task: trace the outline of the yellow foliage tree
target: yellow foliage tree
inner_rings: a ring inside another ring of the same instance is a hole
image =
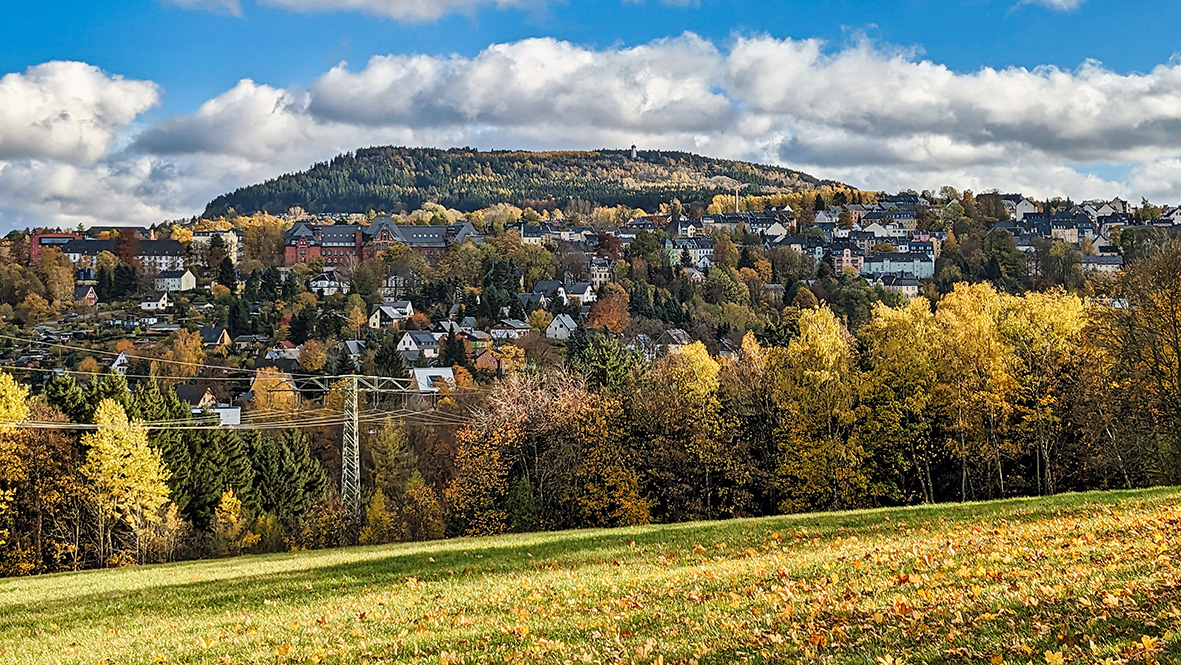
[[[158,519],[158,509],[167,502],[169,494],[167,483],[169,474],[159,452],[149,447],[146,428],[129,421],[123,407],[113,400],[105,399],[99,405],[93,418],[98,430],[84,436],[82,443],[89,450],[82,471],[89,484],[89,500],[95,512],[100,560],[108,560],[113,551],[113,527],[122,522],[131,528],[136,537],[138,553],[139,540],[146,526]]]

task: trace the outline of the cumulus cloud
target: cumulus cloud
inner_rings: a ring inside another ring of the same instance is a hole
[[[151,82],[128,80],[108,74],[93,66],[77,62],[50,62],[29,68],[24,73],[11,73],[0,78],[0,160],[19,158],[45,158],[74,163],[94,162],[105,154],[119,131],[142,113],[159,103],[159,88]]]
[[[305,87],[279,88],[244,80],[191,112],[164,119],[130,137],[126,150],[114,137],[131,133],[130,123],[156,100],[155,86],[91,72],[102,85],[134,85],[142,97],[83,94],[66,115],[45,110],[65,105],[52,76],[33,72],[5,77],[0,86],[25,86],[33,99],[58,100],[0,112],[0,201],[52,221],[119,218],[137,222],[196,212],[215,194],[301,168],[345,150],[371,145],[473,145],[485,148],[572,149],[639,144],[647,148],[688,150],[715,156],[777,163],[873,189],[932,188],[945,184],[976,189],[999,188],[1040,196],[1143,196],[1172,202],[1181,199],[1181,121],[1181,62],[1166,63],[1146,73],[1122,74],[1090,61],[1073,70],[1050,67],[993,69],[959,72],[910,52],[866,41],[836,50],[822,42],[757,36],[737,39],[724,48],[691,34],[634,47],[594,49],[546,38],[494,45],[473,56],[380,55],[357,67],[342,62]],[[11,122],[16,115],[63,123],[88,140],[45,142],[44,122]],[[1123,166],[1128,176],[1114,180],[1088,172],[1087,164]]]

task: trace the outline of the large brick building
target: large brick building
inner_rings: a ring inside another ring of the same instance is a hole
[[[394,243],[400,243],[421,252],[433,263],[453,245],[471,239],[478,239],[478,234],[469,222],[445,226],[398,225],[390,217],[377,217],[371,225],[317,225],[298,222],[285,235],[284,266],[290,266],[309,262],[322,257],[326,266],[339,265],[350,256],[359,260],[378,254]]]

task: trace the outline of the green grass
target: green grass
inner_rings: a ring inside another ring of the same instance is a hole
[[[295,663],[663,662],[982,663],[1111,662],[1181,662],[1181,489],[1081,494],[1042,499],[528,535],[261,556],[0,581],[0,663]]]

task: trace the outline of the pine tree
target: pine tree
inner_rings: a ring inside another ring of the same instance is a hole
[[[222,438],[223,453],[226,460],[226,482],[228,489],[232,490],[244,509],[253,514],[259,510],[259,501],[254,489],[255,484],[254,471],[246,444],[238,433],[233,431],[224,431]]]
[[[66,415],[72,422],[83,423],[88,421],[92,413],[92,409],[85,393],[72,376],[64,374],[56,377],[47,384],[45,390],[46,401],[52,406]]]
[[[229,289],[232,294],[237,291],[237,277],[233,262],[227,255],[220,263],[218,271],[217,282]]]

